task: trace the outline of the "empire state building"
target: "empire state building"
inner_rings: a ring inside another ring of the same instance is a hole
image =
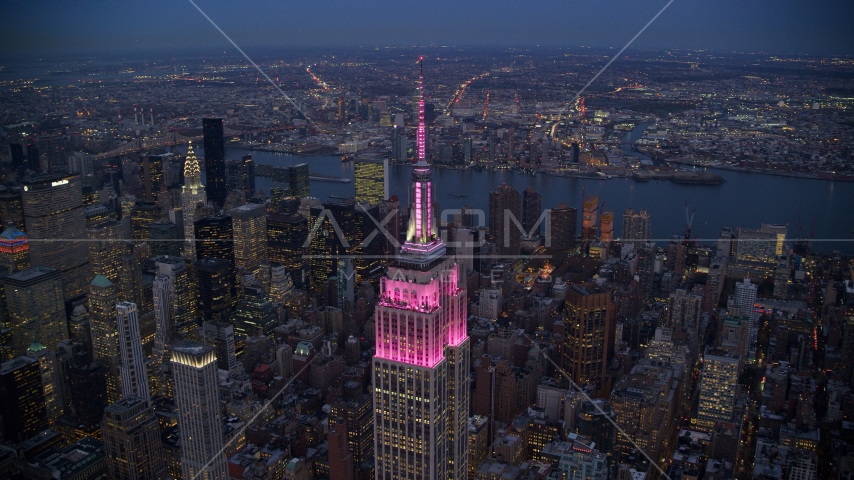
[[[425,159],[425,142],[423,68],[419,83],[419,124],[417,134],[418,157],[413,169],[410,193],[410,213],[406,239],[397,258],[380,284],[380,299],[375,311],[376,351],[373,361],[373,376],[375,423],[375,472],[377,480],[416,479],[459,479],[467,476],[467,426],[469,399],[470,343],[466,330],[467,309],[464,273],[452,256],[447,256],[444,242],[439,238],[433,194],[431,170]]]

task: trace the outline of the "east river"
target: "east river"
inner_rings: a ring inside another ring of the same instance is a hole
[[[641,182],[628,178],[600,180],[553,176],[545,174],[527,175],[508,170],[482,171],[435,168],[433,174],[436,199],[441,209],[456,209],[465,206],[488,212],[489,192],[504,182],[521,192],[530,186],[542,196],[542,208],[549,208],[565,203],[580,210],[583,189],[587,195],[597,195],[604,208],[615,212],[615,236],[620,234],[622,213],[626,208],[645,209],[651,214],[652,235],[663,243],[672,235],[684,233],[686,223],[686,201],[690,212],[697,208],[691,231],[703,239],[716,239],[723,227],[759,228],[761,223],[787,223],[789,238],[797,236],[799,211],[804,235],[809,236],[815,220],[814,251],[828,253],[835,250],[854,255],[854,182],[840,182],[718,170],[727,181],[720,185],[695,185],[677,184],[664,180]],[[232,148],[226,150],[227,159],[237,159],[249,152],[257,164],[282,166],[309,163],[310,172],[353,179],[353,162],[342,162],[339,156],[305,156]],[[354,195],[354,183],[311,181],[311,195],[325,201],[337,201],[329,195],[345,197]],[[390,174],[390,189],[404,204],[408,203],[408,189],[411,179],[409,166],[392,166]],[[269,194],[271,178],[257,177],[256,186]]]

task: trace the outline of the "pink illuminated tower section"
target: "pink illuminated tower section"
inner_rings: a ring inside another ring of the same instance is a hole
[[[470,345],[466,331],[467,314],[465,276],[461,274],[461,264],[446,254],[445,244],[438,235],[432,185],[432,172],[426,160],[424,114],[423,69],[419,79],[419,124],[417,132],[418,158],[413,167],[410,195],[410,213],[406,239],[395,262],[390,265],[386,278],[381,280],[379,301],[375,311],[376,350],[373,362],[374,405],[377,416],[375,424],[375,473],[377,479],[457,479],[466,477],[468,465],[467,448],[467,428],[469,397]]]

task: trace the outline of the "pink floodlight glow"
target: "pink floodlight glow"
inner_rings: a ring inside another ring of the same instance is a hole
[[[423,63],[422,65],[422,72],[419,78],[419,124],[417,132],[418,156],[418,162],[426,161],[425,134],[426,134],[425,123],[425,104],[423,94]],[[423,56],[419,60],[423,62]]]
[[[432,182],[427,182],[426,185],[427,190],[427,194],[425,203],[424,207],[426,211],[426,227],[427,231],[425,237],[429,238],[432,234],[432,231],[430,231],[432,224],[432,220],[431,218],[432,214],[431,210],[432,200]]]
[[[421,208],[421,184],[416,182],[415,187],[415,196],[414,200],[415,206],[415,219],[416,227],[415,236],[417,242],[422,238],[422,226],[421,219],[422,215]]]

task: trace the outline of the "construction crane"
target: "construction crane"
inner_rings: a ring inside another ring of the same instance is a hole
[[[691,233],[691,227],[693,223],[696,212],[696,206],[693,210],[689,215],[689,208],[687,200],[685,202],[686,227],[684,236],[685,240],[690,239]]]

